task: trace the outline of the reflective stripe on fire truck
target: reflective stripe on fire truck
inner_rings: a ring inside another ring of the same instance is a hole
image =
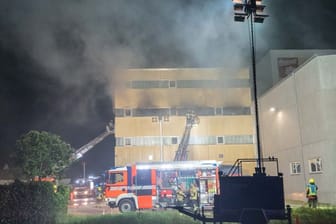
[[[157,186],[155,185],[147,185],[143,186],[110,186],[109,189],[110,191],[119,190],[124,190],[128,192],[133,191],[150,190],[151,190]]]

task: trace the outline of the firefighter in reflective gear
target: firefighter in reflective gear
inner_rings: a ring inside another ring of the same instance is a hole
[[[318,188],[313,178],[311,178],[310,180],[309,178],[309,183],[306,188],[306,196],[308,200],[308,204],[310,208],[316,208],[317,206],[317,192]]]
[[[98,185],[96,188],[96,198],[99,202],[100,201],[104,200],[104,194],[102,186]]]
[[[198,188],[197,188],[195,183],[191,183],[189,191],[190,195],[189,200],[190,198],[190,203],[192,207],[194,212],[196,212],[198,209]]]
[[[177,206],[183,206],[185,202],[186,194],[184,192],[181,184],[179,184],[176,192],[176,198]]]

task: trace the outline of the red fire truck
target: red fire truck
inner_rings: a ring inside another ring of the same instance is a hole
[[[121,212],[132,211],[138,209],[149,209],[176,206],[177,202],[176,193],[179,185],[187,196],[191,185],[196,184],[198,191],[198,208],[213,208],[214,196],[218,191],[218,172],[221,166],[220,162],[214,161],[175,161],[172,162],[138,163],[133,165],[111,169],[106,172],[105,193],[105,197],[110,208],[118,207]],[[188,196],[186,198],[183,206],[189,207]]]

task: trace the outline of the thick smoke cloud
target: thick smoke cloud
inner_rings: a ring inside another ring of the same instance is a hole
[[[1,130],[0,135],[12,144],[19,134],[32,129],[44,129],[62,135],[76,147],[97,135],[112,116],[112,101],[111,90],[118,75],[116,71],[123,68],[174,67],[225,67],[228,71],[249,66],[250,57],[248,27],[247,23],[233,23],[232,0],[56,0],[34,0],[30,1],[12,0],[3,0],[0,6],[0,54],[3,65],[0,87],[0,99],[4,109],[0,111]],[[262,26],[256,25],[257,37],[257,52],[259,56],[263,54],[270,48],[330,48],[336,37],[331,21],[335,21],[335,1],[294,1],[286,0],[265,1],[270,17]],[[316,31],[322,29],[331,29],[331,35]]]
[[[220,66],[233,64],[226,62],[226,55],[232,55],[232,51],[241,53],[240,49],[246,47],[246,32],[245,27],[234,25],[232,17],[232,3],[228,1],[187,1],[183,0],[163,1],[154,0],[126,1],[122,0],[104,1],[37,1],[25,2],[18,1],[16,5],[11,1],[7,18],[15,28],[13,32],[22,45],[33,58],[59,77],[72,84],[78,82],[78,77],[85,78],[91,74],[100,72],[102,66],[112,63],[113,66],[126,67],[137,67],[186,66]],[[236,60],[240,60],[237,55]]]
[[[11,36],[15,38],[14,44],[22,49],[27,56],[43,70],[43,74],[58,81],[64,90],[75,96],[69,98],[63,97],[64,101],[58,103],[57,109],[62,113],[77,101],[75,112],[69,119],[80,123],[86,121],[90,115],[89,110],[94,111],[96,96],[95,86],[106,88],[102,85],[112,80],[116,70],[121,68],[138,67],[199,67],[210,66],[221,67],[225,66],[240,67],[248,47],[246,26],[233,26],[231,1],[195,1],[175,0],[171,1],[145,0],[134,1],[114,0],[89,1],[91,0],[61,1],[36,0],[32,1],[14,1],[7,2],[4,6],[4,20]],[[113,88],[113,81],[108,88]]]
[[[1,84],[2,89],[1,100],[5,110],[1,111],[2,136],[7,140],[8,152],[13,150],[15,140],[22,134],[32,129],[46,130],[60,135],[77,148],[99,134],[108,120],[112,118],[112,101],[111,90],[118,75],[116,71],[123,68],[174,67],[201,67],[208,66],[222,67],[226,65],[237,67],[245,59],[239,56],[249,47],[245,35],[239,35],[240,31],[247,33],[246,26],[234,27],[230,1],[173,0],[169,1],[157,0],[101,0],[97,1],[85,0],[61,1],[42,0],[26,1],[12,0],[2,2],[0,14],[0,27],[2,31],[0,38],[0,45],[5,69]]]

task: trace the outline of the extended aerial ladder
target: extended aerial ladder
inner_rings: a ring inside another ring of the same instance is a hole
[[[86,153],[96,145],[102,141],[108,136],[114,134],[115,130],[114,129],[114,125],[112,121],[110,121],[106,126],[106,130],[98,136],[92,140],[88,143],[84,145],[75,151],[72,159],[75,160],[79,159]]]
[[[192,112],[188,112],[186,115],[186,124],[185,128],[181,141],[175,154],[174,161],[184,161],[188,159],[188,153],[187,149],[189,144],[190,134],[192,127],[196,126],[200,123],[199,118],[192,110]]]

